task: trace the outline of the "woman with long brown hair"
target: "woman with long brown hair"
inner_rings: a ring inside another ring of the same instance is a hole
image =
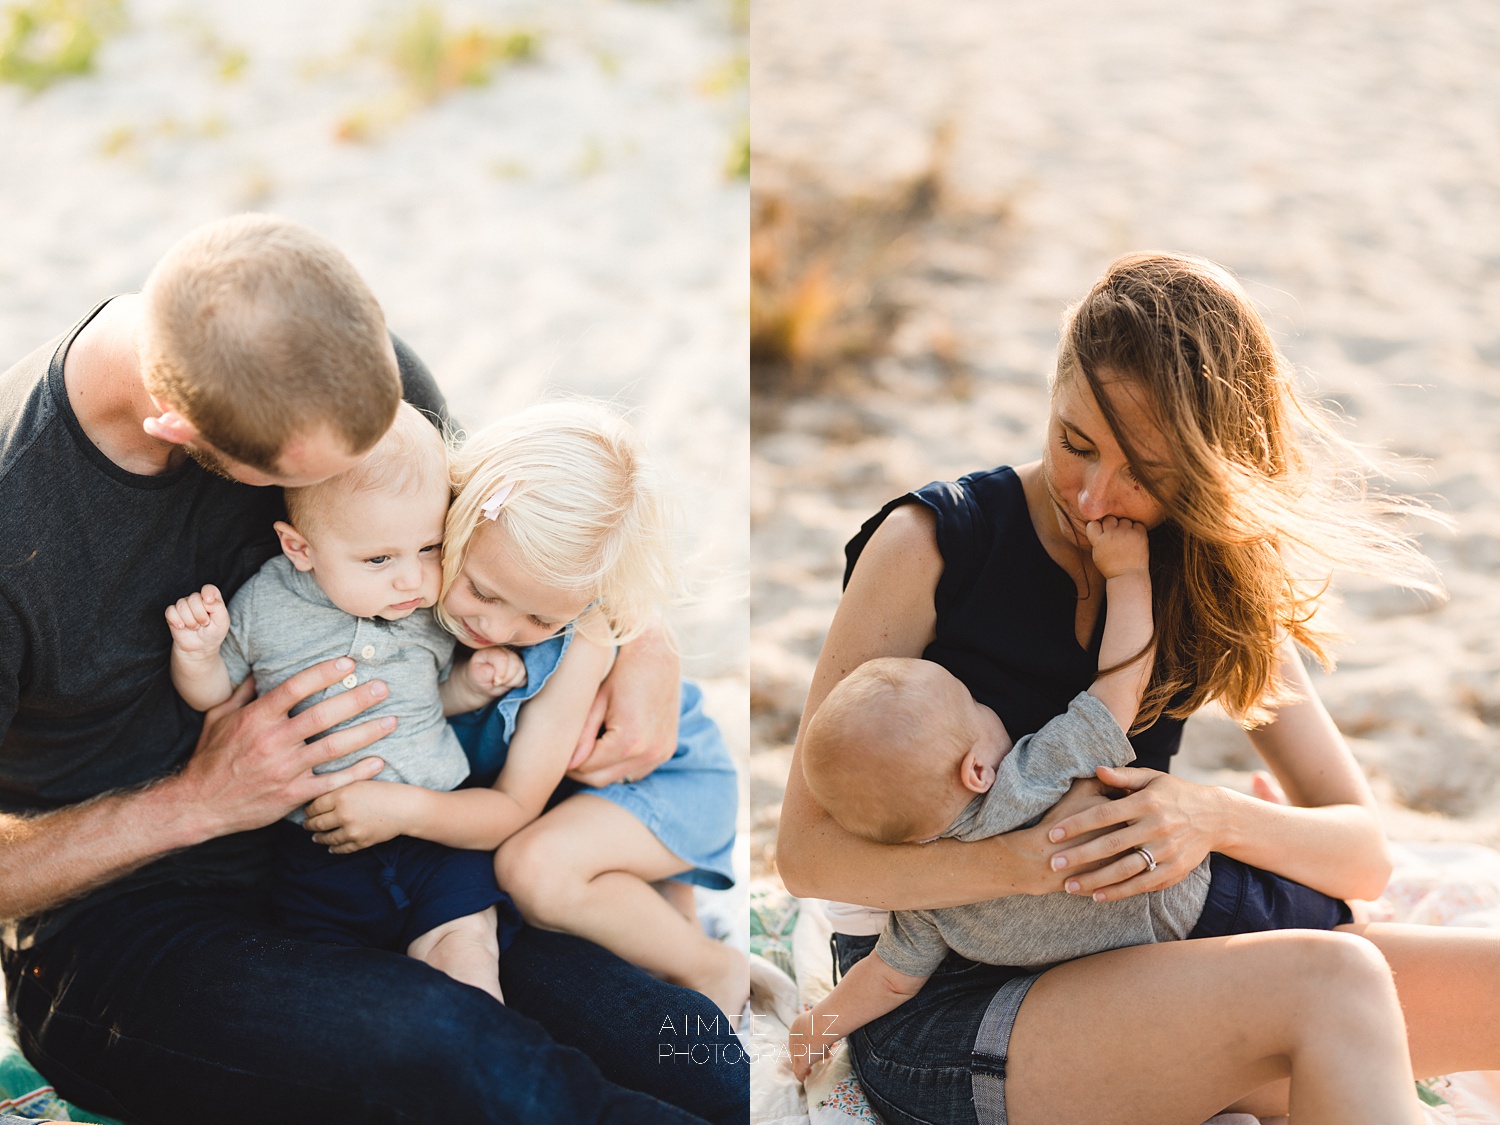
[[[782,813],[777,865],[793,893],[858,904],[835,912],[840,968],[870,953],[883,909],[931,909],[1017,894],[1074,893],[1108,901],[1174,884],[1214,851],[1342,899],[1377,897],[1391,866],[1368,784],[1310,684],[1298,647],[1327,664],[1332,631],[1319,607],[1332,570],[1343,566],[1438,593],[1435,571],[1391,517],[1420,513],[1420,506],[1368,491],[1365,461],[1294,389],[1292,371],[1237,281],[1211,262],[1184,256],[1140,253],[1120,259],[1065,318],[1043,458],[929,486],[887,504],[850,543],[846,589],[820,656],[802,726],[845,674],[877,656],[922,656],[945,665],[1019,737],[1057,715],[1096,675],[1103,583],[1089,553],[1084,525],[1110,515],[1148,525],[1156,636],[1151,682],[1132,735],[1137,765],[1080,781],[1039,825],[983,841],[882,845],[846,833],[809,795],[795,756]],[[1228,1106],[1310,1122],[1411,1123],[1419,1120],[1411,1077],[1500,1065],[1500,938],[1485,933],[1357,923],[1334,932],[1286,930],[1113,950],[1033,974],[949,957],[917,998],[851,1036],[852,1059],[872,1102],[889,1122],[1197,1124]],[[1290,802],[1273,803],[1170,776],[1184,718],[1211,700],[1241,721]]]

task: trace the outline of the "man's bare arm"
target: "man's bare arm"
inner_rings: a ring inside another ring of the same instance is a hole
[[[339,681],[353,666],[342,657],[304,670],[253,702],[253,683],[247,680],[228,701],[208,712],[195,752],[180,772],[132,790],[110,793],[42,815],[0,817],[0,918],[20,919],[57,906],[167,854],[216,837],[269,824],[325,792],[375,775],[383,765],[378,758],[368,758],[344,770],[316,776],[311,767],[369,745],[393,729],[396,721],[389,717],[346,728],[308,745],[307,738],[352,717],[386,696],[386,685],[375,680],[334,696],[292,717],[292,706]]]

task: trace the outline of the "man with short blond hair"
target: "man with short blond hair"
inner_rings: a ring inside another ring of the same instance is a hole
[[[144,386],[157,400],[173,404],[218,451],[264,473],[290,440],[326,427],[351,452],[366,453],[390,426],[403,391],[398,366],[380,305],[346,258],[330,243],[298,224],[267,215],[245,214],[199,228],[177,242],[151,271],[144,288],[139,348]]]
[[[355,466],[392,420],[401,394],[435,420],[445,417],[442,397],[425,366],[387,331],[378,304],[341,254],[317,235],[282,219],[243,215],[195,231],[165,255],[142,294],[117,296],[0,375],[0,899],[7,992],[22,1048],[65,1097],[133,1122],[580,1121],[671,1122],[744,1120],[748,1066],[662,1066],[662,1046],[719,1055],[732,1036],[679,1041],[661,1031],[664,1013],[718,1016],[702,997],[658,983],[596,947],[566,936],[526,930],[501,967],[509,1009],[405,956],[301,942],[266,922],[261,891],[268,855],[265,828],[318,795],[378,772],[378,756],[326,775],[312,768],[381,739],[391,720],[366,720],[318,737],[386,696],[384,684],[370,679],[293,715],[294,706],[354,671],[347,657],[312,666],[256,700],[248,679],[227,703],[199,716],[171,690],[163,606],[211,581],[228,596],[278,549],[272,525],[286,510],[277,486],[309,485]],[[644,773],[673,752],[678,681],[675,661],[659,633],[626,647],[596,706],[607,732],[580,745],[574,776],[595,784]]]

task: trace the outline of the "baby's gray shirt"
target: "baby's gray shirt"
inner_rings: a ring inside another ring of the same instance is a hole
[[[319,774],[346,767],[366,757],[379,756],[386,765],[375,778],[447,791],[457,787],[469,774],[468,760],[444,716],[438,686],[451,670],[455,641],[436,621],[431,609],[420,609],[397,621],[356,617],[336,607],[310,574],[297,570],[283,554],[269,559],[238,591],[229,605],[231,628],[220,651],[233,683],[254,672],[258,694],[265,694],[297,672],[326,659],[347,656],[355,661],[354,671],[340,683],[314,695],[293,708],[293,715],[333,694],[373,679],[381,679],[390,688],[387,698],[329,731],[389,715],[397,716],[398,728],[376,743],[313,768]],[[305,818],[300,807],[286,818],[300,824]]]
[[[1039,896],[1021,895],[937,910],[892,912],[875,950],[895,970],[916,977],[931,975],[951,949],[969,960],[994,965],[1040,967],[1115,948],[1181,939],[1191,931],[1203,909],[1209,886],[1208,858],[1178,884],[1113,902],[1094,902],[1091,897],[1060,892]],[[995,784],[971,803],[942,836],[970,841],[991,837],[1034,822],[1066,792],[1075,778],[1094,776],[1097,765],[1123,766],[1134,760],[1134,751],[1111,713],[1097,698],[1085,692],[1074,698],[1067,712],[1017,742],[998,766]]]

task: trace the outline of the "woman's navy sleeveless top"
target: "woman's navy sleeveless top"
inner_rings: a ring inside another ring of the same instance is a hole
[[[945,565],[935,593],[936,637],[922,655],[951,671],[981,703],[996,711],[1013,740],[1030,733],[1064,712],[1073,697],[1088,688],[1096,676],[1105,615],[1100,613],[1089,648],[1078,645],[1075,632],[1077,592],[1074,580],[1051,559],[1035,533],[1019,476],[1007,466],[965,476],[956,482],[935,482],[892,501],[866,523],[846,547],[845,585],[867,540],[895,507],[920,502],[936,516],[937,544]],[[1130,740],[1137,754],[1136,765],[1166,772],[1180,743],[1183,720],[1164,717]]]

